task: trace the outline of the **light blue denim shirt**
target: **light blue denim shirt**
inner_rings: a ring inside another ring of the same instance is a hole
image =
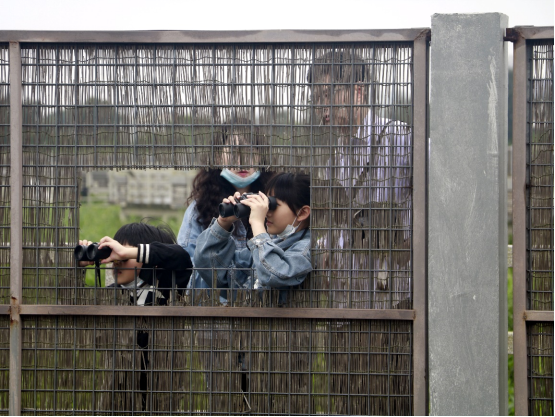
[[[205,230],[202,225],[198,222],[198,212],[195,201],[193,201],[186,210],[178,235],[177,240],[178,244],[184,248],[189,253],[194,266],[194,255],[197,244],[197,240],[200,234]],[[235,245],[236,249],[242,249],[247,247],[247,241],[246,236],[248,232],[241,221],[237,221],[235,225],[238,229],[238,234],[231,236]],[[188,288],[211,288],[202,278],[196,270],[194,276],[189,280]]]
[[[310,233],[308,229],[295,233],[284,240],[277,237],[273,238],[267,233],[261,234],[249,240],[247,248],[237,249],[231,237],[233,230],[229,232],[223,229],[214,218],[211,225],[198,236],[194,259],[195,267],[202,268],[198,272],[207,284],[220,288],[253,288],[258,289],[271,288],[280,289],[279,299],[280,303],[286,303],[286,290],[302,283],[306,277],[312,270],[310,254]],[[232,268],[245,268],[248,275],[233,274]],[[213,277],[217,278],[217,283],[213,283]]]

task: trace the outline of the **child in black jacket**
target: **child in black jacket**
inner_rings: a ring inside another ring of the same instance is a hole
[[[109,257],[100,262],[104,264],[114,262],[115,283],[111,285],[130,292],[130,304],[143,306],[168,304],[173,291],[177,293],[183,293],[189,281],[192,270],[192,264],[189,254],[181,246],[176,244],[175,236],[170,228],[165,225],[156,227],[143,222],[127,224],[121,227],[112,238],[105,236],[99,242],[99,249],[109,247],[112,251]],[[139,387],[142,392],[142,411],[147,410],[147,385],[149,358],[148,346],[149,342],[149,333],[144,330],[137,330],[137,344],[141,351],[141,370],[139,378]],[[91,242],[82,239],[79,244],[88,246]],[[93,262],[80,262],[80,266],[87,266]]]
[[[176,244],[176,240],[172,230],[164,224],[156,227],[145,222],[125,224],[117,231],[113,238],[106,236],[99,241],[99,249],[109,247],[112,251],[109,257],[100,262],[104,264],[114,263],[115,284],[110,285],[133,291],[130,299],[131,303],[137,305],[167,305],[172,290],[182,293],[187,286],[191,275],[192,263],[189,255],[181,246]],[[79,243],[86,246],[93,242],[80,239]],[[81,262],[80,266],[94,264],[91,262]]]

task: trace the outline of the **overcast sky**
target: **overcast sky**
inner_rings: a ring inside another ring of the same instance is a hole
[[[192,1],[176,0],[1,0],[0,30],[251,30],[274,29],[373,29],[431,27],[431,16],[435,13],[467,13],[500,12],[509,15],[509,26],[527,25],[554,26],[554,0],[354,0],[314,1],[292,0],[198,0]]]

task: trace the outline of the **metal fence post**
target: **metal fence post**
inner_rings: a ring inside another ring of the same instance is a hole
[[[507,266],[506,177],[507,118],[507,46],[502,42],[509,19],[501,13],[434,15],[432,21],[430,119],[429,202],[428,315],[430,390],[430,415],[507,415]]]
[[[515,415],[528,415],[528,395],[526,331],[526,322],[522,314],[526,309],[526,160],[527,98],[528,81],[526,40],[520,35],[514,45],[513,88],[513,150],[513,221],[513,301],[514,359],[515,401]]]
[[[11,202],[10,268],[10,374],[9,409],[10,415],[21,415],[21,368],[22,330],[20,316],[20,307],[22,295],[23,246],[22,237],[22,211],[23,166],[22,145],[22,96],[21,63],[20,42],[10,42],[9,48],[10,70],[10,183]]]
[[[414,363],[414,415],[427,415],[429,410],[427,363],[427,321],[426,306],[427,246],[426,178],[427,160],[427,154],[428,80],[429,38],[424,36],[414,41],[414,117],[413,186],[414,210],[413,231],[414,247],[413,251],[414,297],[413,308],[418,312],[413,325],[414,333]]]

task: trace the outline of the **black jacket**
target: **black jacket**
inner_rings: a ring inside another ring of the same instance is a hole
[[[146,292],[142,297],[138,294],[137,305],[165,305],[173,289],[180,295],[184,292],[191,276],[193,266],[189,255],[180,245],[174,244],[166,244],[157,242],[153,242],[149,244],[139,244],[138,251],[137,261],[143,263],[139,277],[144,283],[141,288]],[[154,288],[155,286],[158,293],[155,297]]]
[[[185,289],[189,281],[193,266],[189,255],[179,244],[167,244],[156,242],[150,244],[140,244],[138,248],[138,254],[137,261],[143,263],[139,276],[142,280],[151,285],[155,285],[154,278],[157,280],[157,287],[161,290],[169,290],[174,287],[172,274],[175,272],[175,289]]]

